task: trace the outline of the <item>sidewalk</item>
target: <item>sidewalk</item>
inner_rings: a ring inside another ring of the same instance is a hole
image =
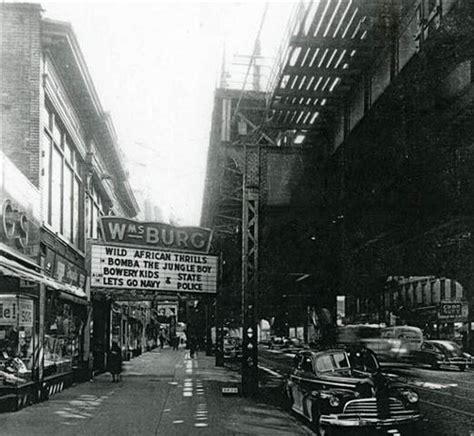
[[[93,382],[82,383],[55,395],[48,401],[28,407],[18,412],[1,415],[0,434],[9,436],[50,435],[60,436],[85,435],[89,436],[154,435],[172,436],[177,435],[303,435],[313,434],[286,412],[259,401],[233,396],[223,396],[220,389],[225,386],[234,386],[240,382],[240,377],[226,368],[215,368],[214,359],[201,353],[191,360],[186,351],[165,350],[146,353],[125,364],[122,382],[112,384],[110,374],[99,375]]]

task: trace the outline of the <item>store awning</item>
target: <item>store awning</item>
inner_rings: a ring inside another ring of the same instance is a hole
[[[60,282],[37,271],[35,271],[24,266],[19,263],[7,258],[3,256],[0,256],[0,274],[5,276],[16,277],[28,281],[44,285],[48,288],[63,292],[77,298],[86,300],[87,296],[84,290],[73,285]]]

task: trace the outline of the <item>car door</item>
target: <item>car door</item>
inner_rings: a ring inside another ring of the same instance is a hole
[[[314,376],[312,362],[311,353],[299,353],[295,359],[295,368],[293,374],[292,397],[293,395],[293,410],[301,415],[308,416],[307,405],[305,401],[311,391],[311,381]]]
[[[292,399],[292,403],[291,407],[294,411],[298,413],[303,414],[303,389],[302,391],[303,372],[301,367],[301,363],[303,359],[303,354],[297,354],[294,359],[294,363],[292,375],[290,377],[290,381],[289,385],[290,393]]]
[[[432,363],[436,361],[436,352],[435,348],[432,343],[427,342],[423,342],[420,350],[415,352],[415,354],[417,358],[418,363],[423,364],[434,364]]]
[[[304,353],[301,363],[302,378],[301,382],[302,402],[302,412],[305,417],[310,420],[312,419],[312,415],[314,396],[313,398],[312,392],[319,388],[319,385],[315,381],[315,375],[313,362],[313,358],[311,353]]]

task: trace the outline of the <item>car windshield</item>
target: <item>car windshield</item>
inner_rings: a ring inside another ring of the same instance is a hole
[[[349,355],[351,366],[354,370],[365,372],[373,373],[377,371],[379,366],[377,361],[373,354],[366,350],[358,350],[350,353]]]
[[[441,342],[437,343],[434,343],[434,344],[437,348],[442,350],[443,348],[452,353],[460,354],[462,353],[460,348],[457,344],[450,342]]]
[[[333,352],[335,353],[330,353],[319,356],[316,360],[316,368],[318,372],[327,372],[350,368],[349,362],[346,353],[342,352]]]

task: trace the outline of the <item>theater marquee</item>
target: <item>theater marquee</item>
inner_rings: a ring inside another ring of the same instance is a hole
[[[217,257],[209,255],[138,248],[128,246],[106,245],[92,244],[91,249],[91,288],[109,288],[129,290],[138,289],[142,290],[174,292],[211,293],[216,293],[217,271]]]
[[[142,222],[126,218],[111,216],[105,216],[100,218],[103,237],[106,242],[125,245],[142,246],[149,248],[205,253],[209,252],[212,235],[212,230],[200,227],[178,227],[167,224],[154,222]]]

